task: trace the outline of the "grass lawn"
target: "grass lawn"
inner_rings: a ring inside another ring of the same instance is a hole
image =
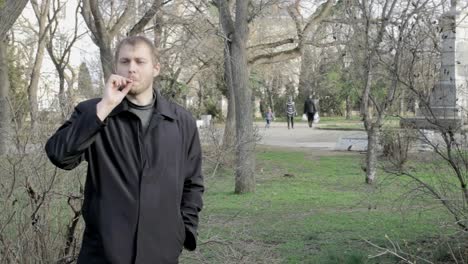
[[[205,207],[201,215],[199,234],[199,246],[196,252],[184,252],[180,263],[357,263],[398,263],[397,258],[387,255],[369,259],[368,255],[377,255],[380,251],[365,242],[366,239],[377,245],[387,247],[391,245],[386,236],[406,250],[416,250],[418,255],[437,263],[447,255],[446,250],[437,248],[432,242],[446,232],[454,232],[452,228],[441,228],[441,223],[452,223],[452,219],[436,202],[427,200],[402,200],[404,181],[397,182],[391,181],[381,173],[379,183],[372,187],[366,185],[361,167],[361,154],[266,147],[257,148],[257,185],[255,194],[237,195],[233,193],[234,187],[233,172],[229,169],[222,169],[212,178],[206,178]]]

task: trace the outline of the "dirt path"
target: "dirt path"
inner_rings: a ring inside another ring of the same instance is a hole
[[[257,122],[255,124],[258,128],[259,133],[261,137],[260,145],[300,148],[310,148],[326,150],[335,150],[337,143],[341,137],[362,137],[366,135],[364,131],[352,131],[330,130],[323,130],[314,128],[310,128],[304,123],[296,124],[294,129],[288,129],[286,123],[274,123],[267,129],[264,128],[264,123]]]

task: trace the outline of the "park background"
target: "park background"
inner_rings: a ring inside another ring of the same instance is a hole
[[[199,243],[196,252],[183,251],[180,263],[468,263],[467,218],[468,195],[467,184],[468,158],[466,132],[468,40],[467,2],[452,0],[161,0],[145,1],[135,0],[0,0],[0,263],[74,263],[79,251],[83,227],[81,213],[86,163],[72,171],[63,171],[50,164],[43,150],[46,140],[69,116],[78,102],[101,95],[104,82],[112,72],[114,44],[128,35],[146,35],[159,48],[161,71],[154,84],[163,95],[186,108],[199,120],[212,119],[199,127],[203,148],[203,170],[206,188],[204,209],[200,216]],[[320,121],[311,128],[301,119],[304,100],[311,94],[319,107]],[[286,99],[293,97],[298,113],[294,129],[288,129],[285,120]],[[276,117],[270,128],[265,128],[263,117],[266,107],[272,107]]]

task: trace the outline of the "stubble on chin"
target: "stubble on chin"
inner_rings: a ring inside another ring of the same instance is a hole
[[[132,87],[128,93],[130,95],[135,96],[140,94],[151,88],[150,86],[146,87],[142,86],[143,85],[139,85],[135,87]]]

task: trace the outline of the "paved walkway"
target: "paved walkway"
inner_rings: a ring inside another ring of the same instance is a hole
[[[352,131],[330,130],[324,130],[313,128],[309,128],[306,123],[296,123],[294,129],[288,129],[286,123],[278,123],[274,122],[267,130],[264,123],[256,122],[255,125],[258,126],[258,130],[262,138],[259,144],[274,146],[301,147],[331,150],[335,150],[337,144],[341,137],[350,138],[362,138],[366,136],[365,131]]]

